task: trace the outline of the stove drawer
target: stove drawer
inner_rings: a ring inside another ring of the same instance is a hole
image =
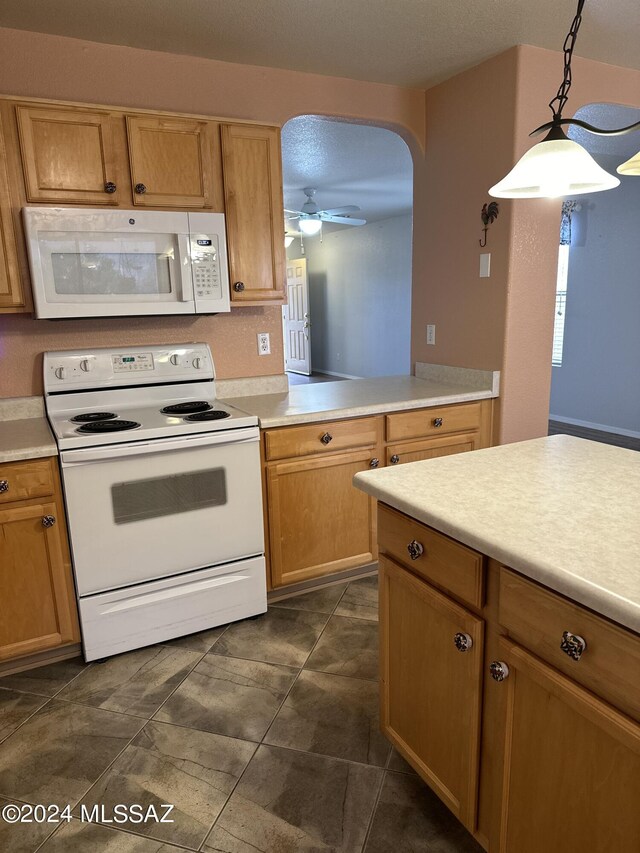
[[[266,574],[264,557],[259,556],[131,587],[80,598],[79,605],[85,659],[90,661],[186,635],[266,612]]]

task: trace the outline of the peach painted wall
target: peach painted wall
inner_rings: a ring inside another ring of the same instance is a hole
[[[415,159],[421,160],[425,133],[424,91],[310,74],[241,65],[90,42],[16,30],[0,29],[0,90],[2,94],[204,114],[282,124],[297,114],[319,114],[340,116],[397,130],[406,140]],[[283,373],[283,361],[280,307],[232,309],[231,314],[193,319],[177,317],[43,322],[24,315],[0,315],[0,396],[19,396],[41,393],[41,353],[48,349],[204,340],[211,345],[218,374],[222,378]],[[256,334],[263,331],[271,333],[272,356],[257,356]],[[422,267],[424,259],[417,248],[417,261]],[[423,193],[416,183],[416,195]]]
[[[424,190],[430,201],[424,214],[427,263],[422,284],[414,283],[412,360],[503,370],[495,438],[502,443],[542,436],[547,432],[551,375],[551,358],[560,210],[560,201],[500,201],[500,218],[490,227],[487,249],[479,248],[481,206],[490,199],[487,191],[532,144],[527,133],[550,117],[547,105],[560,83],[563,57],[558,53],[520,45],[427,91],[428,124]],[[638,106],[640,99],[640,72],[576,58],[568,116],[587,102],[608,101]],[[479,253],[491,251],[491,278],[479,279]],[[425,323],[436,323],[436,346],[426,346]]]

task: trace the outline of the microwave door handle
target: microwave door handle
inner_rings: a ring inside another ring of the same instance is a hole
[[[190,252],[189,235],[183,234],[177,234],[178,248],[178,273],[180,277],[180,288],[181,294],[180,301],[187,302],[194,302],[194,294],[192,268],[192,262]],[[174,284],[173,279],[173,269],[172,272],[172,285]]]

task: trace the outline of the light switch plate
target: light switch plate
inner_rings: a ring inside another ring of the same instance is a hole
[[[490,271],[491,253],[480,253],[480,264],[479,277],[490,277]]]
[[[436,329],[435,324],[428,324],[426,327],[426,339],[427,345],[435,345],[435,339]]]

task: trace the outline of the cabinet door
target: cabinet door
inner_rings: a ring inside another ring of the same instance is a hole
[[[4,141],[0,125],[0,312],[4,309],[18,309],[24,305],[24,301],[16,248],[16,239],[12,215],[12,207],[9,192]]]
[[[381,718],[383,731],[449,808],[470,831],[475,829],[479,765],[479,747],[484,622],[387,558],[380,557]],[[455,644],[456,634],[467,635],[473,641],[467,651],[459,651]]]
[[[225,203],[231,284],[231,298],[234,303],[271,303],[284,300],[285,273],[284,222],[280,136],[278,128],[250,125],[222,125],[222,147]]]
[[[218,128],[215,122],[159,116],[130,116],[126,118],[133,197],[133,204],[141,206],[222,210],[222,198]]]
[[[17,657],[79,640],[75,600],[67,548],[62,539],[65,529],[64,519],[56,502],[51,501],[37,504],[10,507],[0,510],[0,647],[0,659]],[[45,526],[44,518],[56,520],[51,526]]]
[[[101,205],[118,205],[120,196],[114,151],[112,117],[108,112],[95,110],[29,107],[18,106],[16,109],[25,182],[26,197],[29,202],[48,202]]]
[[[502,640],[500,649],[510,670],[506,682],[493,686],[507,691],[507,707],[503,805],[500,853],[541,853],[637,853],[640,846],[640,726],[564,676],[512,643]]]
[[[461,434],[401,443],[389,445],[386,449],[386,462],[391,465],[424,460],[475,450],[481,447],[479,433],[471,433]]]
[[[374,450],[362,450],[319,458],[315,457],[290,462],[272,463],[267,468],[267,482],[272,583],[274,587],[296,582],[373,562],[376,558],[375,533],[375,501],[352,486],[352,478],[357,472],[368,470]]]

